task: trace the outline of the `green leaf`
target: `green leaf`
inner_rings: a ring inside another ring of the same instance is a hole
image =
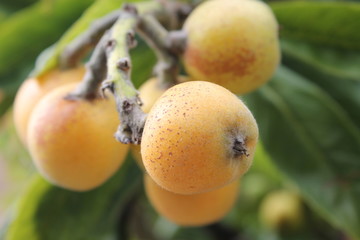
[[[260,172],[270,178],[275,182],[280,182],[283,180],[281,174],[281,173],[272,162],[271,158],[264,148],[263,144],[260,140],[257,145],[252,167],[252,171],[256,171]]]
[[[282,40],[283,58],[284,64],[288,66],[319,86],[329,94],[342,106],[349,116],[353,119],[356,124],[360,127],[360,111],[354,111],[360,108],[360,52],[342,51],[326,47],[317,47],[313,45],[297,41]]]
[[[2,0],[0,4],[0,7],[2,7],[8,10],[15,11],[21,9],[30,5],[38,1],[39,0]]]
[[[0,83],[8,82],[13,79],[12,75],[17,75],[17,72],[29,63],[34,62],[40,51],[54,43],[69,26],[73,22],[78,18],[81,13],[93,0],[83,0],[79,1],[65,0],[57,0],[51,7],[47,7],[41,2],[35,4],[13,15],[0,25],[0,50]]]
[[[51,185],[39,176],[36,177],[26,193],[22,198],[6,236],[5,240],[41,240],[50,239],[52,240],[63,239],[80,240],[85,239],[90,240],[113,239],[116,234],[118,217],[120,213],[123,212],[128,202],[141,185],[141,173],[132,159],[127,159],[116,175],[99,188],[88,192],[80,193],[68,191]]]
[[[8,13],[7,11],[0,6],[0,22],[5,21],[3,20],[7,17]]]
[[[132,81],[135,87],[138,88],[144,82],[148,79],[149,79],[152,74],[153,67],[154,67],[156,62],[156,58],[154,53],[143,41],[139,41],[138,46],[134,49],[131,52],[132,68],[133,66],[132,73]]]
[[[284,39],[281,42],[282,51],[285,59],[290,58],[303,62],[302,64],[310,65],[320,71],[326,74],[331,75],[338,78],[360,81],[360,51],[354,51],[338,50],[330,47],[318,46],[299,41]]]
[[[354,237],[355,239],[360,238],[360,206],[359,202],[360,196],[360,163],[359,159],[360,153],[360,131],[359,127],[343,107],[326,92],[304,77],[284,67],[280,67],[274,78],[266,85],[245,98],[247,103],[257,119],[259,125],[261,138],[265,148],[281,171],[298,186],[303,195],[314,208],[325,218]]]
[[[322,46],[330,46],[343,49],[360,50],[360,32],[358,31],[360,28],[360,3],[354,2],[334,2],[312,1],[278,1],[270,4],[280,25],[280,34],[281,36],[305,41],[315,43]]]

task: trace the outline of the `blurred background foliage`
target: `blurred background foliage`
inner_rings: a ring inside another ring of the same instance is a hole
[[[0,239],[12,240],[103,239],[260,239],[308,239],[351,240],[360,239],[360,32],[360,3],[355,1],[267,1],[274,12],[280,24],[280,34],[282,53],[282,63],[272,80],[258,90],[245,96],[241,96],[253,112],[260,128],[261,143],[257,150],[253,167],[243,178],[237,204],[223,221],[206,227],[196,228],[182,228],[171,223],[156,214],[147,201],[143,191],[141,173],[129,153],[126,164],[104,185],[92,191],[84,193],[75,193],[52,186],[40,177],[35,171],[28,154],[16,135],[12,121],[11,107],[17,88],[34,68],[37,56],[45,49],[54,44],[56,50],[42,68],[56,67],[56,57],[66,44],[88,27],[93,20],[121,6],[123,0],[1,0],[0,5],[0,232]],[[279,190],[286,191],[297,196],[301,203],[300,208],[302,222],[298,227],[290,228],[291,217],[280,215],[280,227],[276,230],[265,224],[261,217],[267,197]],[[134,82],[137,87],[150,76],[155,59],[150,49],[141,42],[132,53],[134,65],[133,76]]]

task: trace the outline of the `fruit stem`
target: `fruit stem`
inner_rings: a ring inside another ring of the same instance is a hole
[[[94,99],[98,96],[97,91],[99,87],[101,82],[104,78],[106,74],[106,62],[105,45],[108,40],[108,34],[104,34],[100,41],[96,46],[91,56],[89,61],[86,65],[86,72],[81,83],[77,87],[74,91],[67,95],[65,98],[69,100],[85,99],[90,100]]]
[[[140,143],[143,129],[145,123],[146,115],[140,108],[141,102],[138,96],[138,92],[135,88],[131,80],[131,61],[129,53],[129,49],[133,48],[136,45],[134,29],[138,21],[137,11],[135,7],[128,5],[124,14],[117,21],[113,26],[109,34],[109,38],[106,44],[107,68],[107,79],[102,84],[102,89],[103,93],[107,88],[114,94],[121,123],[115,135],[116,139],[121,142],[126,144],[131,143],[138,144]]]
[[[156,1],[163,5],[163,11],[154,11],[154,15],[159,22],[167,29],[174,30],[172,29],[177,29],[181,27],[183,23],[194,8],[193,4],[178,1],[168,0],[158,0]]]
[[[106,80],[101,84],[102,94],[107,88],[114,94],[121,123],[115,135],[117,140],[123,143],[129,143],[140,144],[142,133],[145,122],[146,114],[140,109],[141,101],[138,96],[138,93],[131,80],[131,62],[129,53],[129,49],[135,47],[136,43],[134,30],[142,34],[150,46],[152,46],[158,56],[159,60],[157,67],[161,82],[173,85],[176,81],[178,73],[179,57],[185,45],[186,35],[178,31],[169,32],[158,22],[157,18],[161,18],[162,20],[179,24],[182,18],[191,11],[190,6],[183,4],[171,4],[170,1],[162,0],[152,2],[152,5],[148,2],[139,3],[135,5],[125,4],[121,11],[115,11],[95,22],[90,29],[82,34],[71,43],[61,57],[61,61],[65,67],[75,66],[87,51],[98,41],[99,36],[104,33],[99,42],[96,46],[87,65],[87,70],[82,82],[74,92],[70,93],[66,98],[70,100],[83,99],[91,100],[98,96],[97,91],[101,82],[106,74]],[[176,22],[174,18],[171,13],[176,13]],[[111,29],[105,32],[111,25]]]
[[[88,29],[72,41],[64,50],[60,57],[60,64],[61,68],[71,68],[77,65],[88,51],[95,46],[94,50],[89,61],[86,65],[86,73],[82,81],[75,91],[66,96],[66,99],[70,100],[85,99],[90,100],[94,99],[98,96],[97,92],[101,82],[104,80],[106,73],[106,55],[105,46],[108,42],[109,34],[105,32],[119,19],[126,13],[128,8],[133,9],[142,14],[148,14],[152,13],[160,16],[162,11],[164,12],[163,6],[155,1],[153,2],[140,2],[133,5],[124,4],[121,10],[114,11],[105,16],[94,21]]]
[[[71,42],[66,47],[62,53],[60,57],[60,68],[64,69],[76,67],[84,56],[99,42],[102,36],[118,19],[123,13],[123,9],[126,9],[127,5],[128,4],[124,4],[122,8],[111,12],[108,14],[100,18],[93,21],[88,29],[78,36]],[[158,17],[163,19],[165,21],[169,21],[169,14],[165,13],[164,8],[160,2],[154,1],[147,1],[143,2],[133,3],[137,10],[139,15],[148,14],[152,14]]]
[[[110,33],[109,38],[106,44],[107,66],[107,78],[103,85],[106,89],[109,84],[113,83],[117,86],[116,92],[121,96],[130,98],[134,96],[137,96],[137,92],[133,85],[131,81],[131,62],[129,53],[129,49],[130,49],[136,46],[135,34],[133,30],[135,26],[137,21],[136,14],[128,12],[127,11],[127,15],[123,14],[121,18],[119,18],[112,28]]]
[[[186,39],[186,34],[182,31],[172,31],[168,32],[157,20],[154,16],[150,15],[144,15],[139,18],[139,23],[137,27],[137,31],[140,35],[154,51],[158,59],[158,61],[154,69],[155,74],[159,80],[161,86],[165,88],[171,87],[177,83],[177,79],[179,72],[179,55],[184,51]]]

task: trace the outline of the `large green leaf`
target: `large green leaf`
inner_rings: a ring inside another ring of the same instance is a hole
[[[360,128],[360,111],[355,111],[360,108],[360,52],[341,51],[325,47],[317,47],[313,45],[296,41],[282,40],[283,60],[284,64],[288,66],[316,84],[326,91],[329,94],[342,106],[347,113],[354,121]]]
[[[7,11],[0,7],[0,22],[5,21],[3,20],[7,17],[8,13]]]
[[[327,2],[319,1],[277,1],[270,4],[280,24],[280,35],[283,36],[315,43],[322,46],[330,46],[343,49],[360,50],[360,32],[357,30],[360,29],[360,3],[354,2],[339,2],[331,1]]]
[[[51,5],[47,5],[42,2],[37,3],[30,7],[18,12],[1,24],[0,25],[0,50],[0,82],[3,83],[10,80],[13,74],[15,74],[30,62],[33,62],[40,51],[54,43],[69,26],[78,18],[81,13],[94,0],[83,0],[79,1],[65,0],[57,0]]]
[[[14,215],[13,220],[7,231],[5,240],[53,240],[62,239],[80,240],[85,239],[90,240],[115,239],[119,217],[128,203],[141,186],[141,173],[132,159],[127,159],[116,175],[99,188],[88,192],[78,193],[65,190],[51,185],[39,176],[36,177],[26,193],[22,198]]]
[[[21,9],[30,5],[40,0],[2,0],[0,4],[0,8],[3,8],[9,11],[15,11]]]
[[[284,38],[281,42],[282,51],[286,61],[290,58],[298,60],[298,63],[303,65],[304,64],[310,65],[317,70],[329,75],[339,78],[343,79],[356,80],[360,82],[360,51],[342,50],[338,50],[333,48],[321,46],[310,44],[304,42],[285,39]],[[296,67],[295,63],[293,67]]]
[[[360,238],[360,206],[359,202],[360,196],[360,163],[359,159],[360,153],[360,130],[354,119],[350,116],[344,108],[326,92],[307,79],[284,67],[280,67],[276,75],[268,84],[246,97],[246,101],[259,123],[260,135],[266,149],[270,154],[274,162],[285,175],[295,183],[312,206],[336,226],[344,230],[356,238]]]

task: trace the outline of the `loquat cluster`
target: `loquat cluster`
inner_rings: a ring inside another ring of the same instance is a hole
[[[271,78],[280,60],[280,53],[277,33],[278,27],[270,8],[264,3],[256,0],[208,0],[196,7],[187,18],[182,30],[186,35],[185,47],[182,56],[183,64],[190,77],[177,77],[178,81],[169,88],[161,86],[161,79],[153,78],[144,83],[139,90],[139,97],[143,103],[142,111],[147,114],[141,138],[141,146],[131,146],[134,157],[144,172],[144,185],[148,198],[156,210],[171,221],[184,226],[199,226],[209,224],[219,220],[225,216],[236,202],[241,178],[249,169],[252,163],[258,138],[258,126],[251,112],[236,94],[242,94],[255,90]],[[85,73],[84,67],[71,70],[52,70],[41,78],[33,78],[25,81],[19,91],[15,102],[14,113],[15,124],[19,135],[27,147],[39,172],[53,184],[74,191],[87,191],[101,185],[115,173],[124,161],[128,151],[129,145],[117,142],[113,137],[119,123],[119,100],[114,97],[86,99],[67,99],[67,95],[75,90]],[[126,78],[130,65],[127,60],[121,59],[118,69]],[[107,87],[114,91],[115,87],[109,83]],[[125,131],[131,132],[128,128],[124,127]]]

